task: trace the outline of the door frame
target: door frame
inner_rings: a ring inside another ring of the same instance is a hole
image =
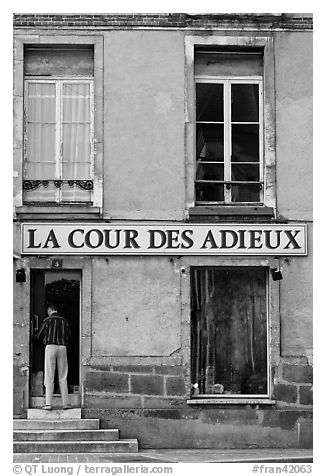
[[[55,259],[51,258],[42,258],[40,257],[30,258],[29,265],[28,281],[29,291],[29,321],[30,323],[32,309],[31,294],[31,284],[32,286],[31,274],[35,271],[80,271],[80,298],[79,321],[79,381],[80,403],[82,409],[84,405],[84,389],[83,384],[84,378],[84,366],[89,364],[91,353],[91,284],[92,264],[89,258],[79,258],[79,259],[63,256],[56,256]],[[32,396],[30,390],[30,375],[29,375],[26,401],[29,409]],[[55,266],[55,262],[57,262],[62,259],[60,267]],[[31,341],[30,329],[29,331],[29,346]],[[31,357],[30,352],[30,346],[29,349],[29,357]],[[30,358],[29,363],[30,366]]]

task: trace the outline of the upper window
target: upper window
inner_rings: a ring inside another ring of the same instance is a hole
[[[196,174],[195,181],[196,205],[252,203],[263,203],[263,164],[262,91],[262,55],[257,51],[246,52],[215,51],[199,49],[195,53],[196,109]]]
[[[74,48],[68,47],[55,48],[29,47],[25,49],[24,62],[25,91],[24,98],[24,203],[38,202],[47,203],[91,203],[93,187],[94,139],[93,48],[85,47]]]

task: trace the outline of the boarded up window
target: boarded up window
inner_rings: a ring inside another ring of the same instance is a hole
[[[193,395],[231,395],[239,396],[248,395],[266,396],[268,392],[267,329],[266,276],[266,269],[258,268],[193,268],[191,272],[191,363]]]

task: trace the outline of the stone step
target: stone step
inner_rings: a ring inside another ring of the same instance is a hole
[[[58,420],[52,419],[45,419],[13,419],[13,429],[16,430],[69,430],[98,430],[100,426],[100,419],[62,419]]]
[[[56,420],[67,419],[81,419],[81,408],[74,408],[66,410],[58,409],[54,408],[50,411],[34,408],[27,410],[27,419],[39,419],[43,420],[48,419],[48,420],[52,419]]]
[[[45,404],[45,396],[35,396],[31,397],[30,402],[32,408],[42,408]],[[80,407],[80,402],[81,398],[79,393],[75,393],[77,394],[69,394],[69,403],[74,407]],[[56,407],[62,407],[62,402],[60,394],[59,396],[55,395],[54,397],[53,395],[53,406]]]
[[[87,430],[32,430],[28,430],[14,430],[13,437],[14,441],[85,441],[115,441],[119,440],[119,429]]]
[[[60,442],[54,441],[14,442],[13,449],[13,453],[103,453],[138,453],[138,441],[135,439],[128,439],[130,440],[108,441],[68,441]]]

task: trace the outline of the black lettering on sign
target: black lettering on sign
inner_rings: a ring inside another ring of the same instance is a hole
[[[187,249],[192,247],[193,245],[193,240],[189,235],[188,237],[187,233],[192,236],[193,234],[193,230],[184,230],[181,234],[181,238],[184,242],[181,244],[181,248],[183,248]]]
[[[41,247],[41,243],[40,243],[36,245],[34,239],[34,237],[36,229],[28,229],[29,239],[28,241],[29,243],[27,247],[30,248],[39,248]]]
[[[232,248],[237,244],[238,240],[238,236],[236,232],[232,230],[221,230],[221,248]],[[227,234],[229,234],[232,238],[232,243],[229,245],[227,245]]]
[[[92,229],[88,231],[85,236],[85,243],[87,247],[92,248],[97,248],[101,246],[103,242],[103,235],[101,231],[97,229]],[[98,241],[94,244],[91,241],[91,237],[92,235],[98,237],[94,239]]]
[[[68,236],[68,243],[70,247],[75,248],[80,248],[84,247],[84,243],[77,245],[74,240],[76,232],[77,233],[81,233],[82,235],[84,234],[84,230],[82,229],[74,229]]]
[[[274,238],[274,244],[272,244],[271,234],[274,233],[272,230],[264,230],[266,246],[269,249],[277,249],[280,245],[281,230],[275,230],[276,237],[276,241]]]
[[[292,235],[292,231],[288,230],[286,230],[284,231],[289,240],[288,244],[284,247],[284,249],[288,249],[292,244],[293,249],[300,249],[300,246],[295,239],[295,238],[298,234],[301,231],[299,230],[295,230]]]
[[[249,230],[250,240],[250,244],[249,248],[253,249],[257,249],[262,248],[263,244],[262,246],[261,240],[262,230]],[[259,234],[258,235],[258,236],[255,235]]]
[[[166,241],[166,234],[161,230],[149,230],[150,238],[150,243],[149,248],[157,249],[160,248],[165,245]],[[156,240],[155,236],[157,236],[159,240],[160,238],[160,243],[158,243],[154,240]]]
[[[180,245],[178,242],[179,230],[167,230],[167,248],[170,248],[175,249],[180,247]]]
[[[131,230],[125,230],[125,244],[124,248],[140,248],[140,245],[137,243],[136,238],[138,235],[138,231],[133,229]]]
[[[105,242],[105,247],[112,249],[117,248],[120,244],[121,229],[112,230],[110,229],[108,230],[104,230]],[[110,240],[110,235],[111,231],[115,231],[115,244],[112,244]]]
[[[209,230],[209,232],[207,234],[203,244],[201,247],[201,249],[205,248],[206,250],[206,244],[209,243],[211,245],[210,248],[218,248],[218,247],[215,241],[213,234],[211,230]]]
[[[60,247],[53,229],[52,228],[43,247],[44,248],[48,248],[48,243],[52,243],[52,248],[60,248]]]

